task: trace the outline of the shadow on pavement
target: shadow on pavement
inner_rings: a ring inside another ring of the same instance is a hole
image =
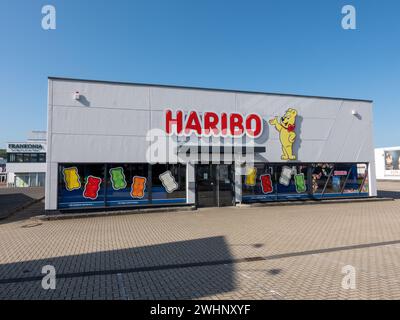
[[[377,194],[379,198],[380,197],[385,197],[397,199],[400,199],[400,191],[394,191],[382,190],[378,190]]]
[[[0,194],[0,219],[3,219],[8,217],[10,213],[11,213],[16,209],[24,205],[26,205],[30,203],[35,200],[34,198],[30,197],[25,194],[21,193],[17,193],[13,194]]]
[[[0,224],[1,224],[27,219],[41,212],[45,209],[38,211],[38,208],[32,211],[30,207],[26,210],[19,211],[18,209],[28,206],[38,200],[44,198],[44,187],[30,187],[26,188],[0,188]]]
[[[26,220],[28,220],[33,217],[45,214],[44,205],[44,200],[35,203],[22,210],[15,212],[8,217],[4,219],[0,219],[0,225],[17,222],[23,222]]]
[[[0,299],[16,299],[20,298],[37,299],[45,298],[62,299],[73,296],[78,299],[102,299],[106,298],[127,299],[190,299],[203,297],[231,291],[235,289],[234,270],[233,258],[223,236],[214,237],[160,244],[120,250],[106,251],[5,264],[0,265]],[[40,287],[43,277],[41,270],[44,265],[51,265],[56,268],[57,290],[45,290]]]

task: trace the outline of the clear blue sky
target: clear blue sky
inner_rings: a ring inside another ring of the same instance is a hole
[[[24,140],[29,130],[46,128],[47,76],[52,76],[207,87],[370,99],[374,99],[374,134],[376,146],[400,145],[400,68],[400,0],[346,0],[276,0],[272,1],[196,0],[122,1],[80,0],[46,1],[26,0],[0,0],[0,84],[1,100],[0,147],[4,147],[6,141]],[[55,5],[57,12],[57,30],[45,32],[41,27],[41,7],[46,4]],[[346,4],[353,4],[357,10],[357,30],[342,30],[341,25],[341,7]]]

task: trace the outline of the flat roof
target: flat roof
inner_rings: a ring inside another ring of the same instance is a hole
[[[344,98],[340,97],[316,96],[310,95],[293,94],[255,91],[236,90],[232,89],[213,88],[209,88],[189,86],[170,85],[160,84],[137,83],[133,82],[120,82],[116,81],[94,80],[61,77],[57,77],[49,76],[48,79],[51,80],[74,81],[78,82],[101,83],[105,84],[126,85],[145,86],[165,88],[186,89],[203,90],[221,92],[243,93],[248,94],[259,94],[274,95],[295,97],[312,98],[324,99],[341,100],[352,101],[367,102],[372,103],[374,100],[364,99]]]
[[[391,147],[376,147],[375,150],[387,150],[389,151],[400,150],[400,146],[393,146]]]

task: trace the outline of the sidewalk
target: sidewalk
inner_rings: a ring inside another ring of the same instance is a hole
[[[0,188],[0,220],[8,217],[15,212],[24,208],[44,198],[44,187],[35,187],[33,188]]]

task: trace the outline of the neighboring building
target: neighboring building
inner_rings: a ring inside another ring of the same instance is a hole
[[[46,131],[32,131],[26,141],[22,142],[11,142],[7,143],[7,162],[6,166],[7,178],[7,185],[15,187],[29,187],[44,186],[45,182],[46,162],[46,151],[47,147],[46,138]]]
[[[376,178],[382,180],[400,180],[400,145],[399,147],[377,148],[375,150],[376,174]]]
[[[5,185],[7,181],[6,164],[6,160],[2,158],[0,158],[0,185]]]
[[[55,78],[49,78],[47,175],[45,210],[174,205],[219,206],[268,201],[367,197],[376,196],[376,191],[372,123],[372,101],[238,91]]]

